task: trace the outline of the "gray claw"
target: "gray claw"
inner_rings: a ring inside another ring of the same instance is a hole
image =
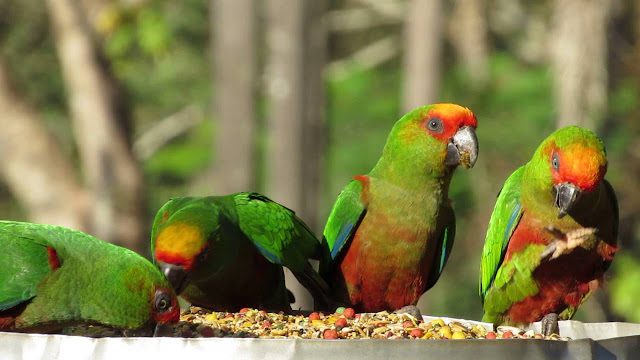
[[[555,238],[559,240],[563,240],[566,239],[566,234],[560,230],[551,225],[546,227],[545,226],[545,230],[551,234]]]
[[[423,320],[423,317],[419,309],[414,305],[408,305],[394,311],[394,313],[399,314],[407,314],[413,316],[416,320],[421,321]]]
[[[541,254],[539,258],[544,259],[550,256],[556,251],[556,247],[555,243],[550,243]]]
[[[542,318],[541,322],[541,326],[542,334],[546,337],[550,336],[553,334],[561,335],[559,334],[558,315],[555,313],[549,313]]]

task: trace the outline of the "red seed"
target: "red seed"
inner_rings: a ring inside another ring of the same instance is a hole
[[[335,323],[336,328],[342,328],[347,326],[347,319],[343,317],[341,317],[337,319]]]
[[[491,331],[489,332],[487,332],[487,334],[485,336],[486,339],[496,339],[496,333]]]
[[[513,333],[510,331],[506,331],[502,334],[502,338],[504,339],[508,339],[513,337]]]
[[[410,336],[418,338],[422,338],[420,337],[424,336],[424,333],[422,329],[416,328],[417,329],[413,329],[410,333]]]
[[[309,321],[318,320],[320,320],[320,316],[318,312],[312,312],[308,317]]]
[[[338,339],[338,334],[336,330],[330,329],[325,329],[323,333],[323,338],[326,339]]]
[[[343,313],[344,316],[348,319],[352,319],[356,316],[355,311],[353,308],[346,308]]]
[[[409,320],[405,320],[402,324],[403,328],[414,327],[414,323],[413,322]]]
[[[239,313],[243,314],[249,311],[250,309],[251,308],[246,308],[246,307],[241,309],[240,308]]]
[[[263,329],[270,328],[271,326],[271,325],[270,321],[267,320],[263,321],[263,322],[261,326]]]
[[[204,326],[202,327],[198,327],[198,329],[197,329],[201,337],[213,337],[214,335],[214,329],[208,326]]]

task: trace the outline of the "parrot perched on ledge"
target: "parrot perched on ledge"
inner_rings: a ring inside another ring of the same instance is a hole
[[[542,320],[544,334],[557,333],[557,319],[571,319],[579,306],[601,283],[603,275],[609,266],[617,249],[618,219],[618,207],[614,190],[604,178],[607,168],[606,152],[602,141],[591,131],[575,126],[569,126],[556,131],[543,141],[529,162],[515,171],[506,181],[498,197],[489,225],[481,259],[480,280],[480,294],[483,300],[484,312],[483,320],[497,324],[523,325]]]
[[[334,205],[324,229],[324,254],[320,269],[321,273],[331,288],[332,296],[336,301],[348,304],[360,312],[375,312],[385,310],[395,310],[416,304],[422,294],[436,283],[448,259],[455,237],[455,219],[448,195],[450,181],[457,166],[472,167],[477,159],[478,145],[475,133],[477,119],[469,109],[453,104],[435,104],[416,108],[397,121],[389,135],[381,157],[369,174],[356,176],[341,192]]]
[[[176,295],[164,276],[147,260],[132,251],[108,243],[81,232],[57,226],[7,221],[0,221],[0,331],[37,332],[52,332],[75,326],[96,325],[126,330],[143,330],[148,328],[148,336],[153,330],[154,325],[177,322],[179,318],[179,307]]]
[[[242,308],[259,308],[271,310],[291,310],[290,303],[292,299],[285,286],[282,265],[290,269],[303,286],[309,290],[314,298],[328,302],[328,287],[307,260],[320,257],[320,241],[294,212],[260,194],[243,192],[224,196],[196,197],[184,197],[171,199],[159,209],[154,220],[151,237],[151,247],[154,260],[180,295],[193,304],[219,311],[237,311]]]

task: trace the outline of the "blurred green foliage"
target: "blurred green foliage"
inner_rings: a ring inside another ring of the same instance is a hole
[[[637,300],[640,296],[640,263],[637,257],[630,254],[623,253],[618,255],[612,265],[616,271],[616,276],[612,278],[609,285],[610,287],[612,307],[615,312],[629,321],[640,323],[640,306],[638,306]]]
[[[450,192],[457,215],[456,245],[441,279],[425,298],[429,314],[479,319],[481,310],[477,289],[479,258],[487,223],[500,187],[509,174],[529,159],[538,144],[556,126],[551,73],[545,65],[527,63],[498,43],[489,58],[490,76],[486,86],[479,87],[471,83],[463,67],[452,61],[444,61],[440,101],[460,103],[472,109],[479,119],[480,155],[475,169],[456,171]],[[134,117],[136,137],[166,117],[192,104],[208,110],[215,84],[211,85],[208,2],[204,0],[166,1],[152,0],[139,7],[109,9],[102,45],[111,66],[122,85]],[[354,67],[347,76],[327,82],[327,117],[329,136],[322,214],[326,216],[339,191],[355,175],[368,172],[380,156],[388,132],[400,115],[401,62],[397,58],[373,69],[363,70]],[[74,141],[66,110],[65,92],[45,8],[40,0],[0,0],[0,55],[12,71],[11,76],[24,98],[40,110],[48,126],[57,136],[70,156],[75,157]],[[176,138],[143,163],[150,217],[169,197],[188,194],[190,183],[207,169],[212,159],[212,137],[215,125],[206,111],[204,121],[186,133]],[[638,79],[616,78],[611,81],[608,113],[601,128],[610,158],[608,178],[618,190],[628,176],[625,161],[638,133],[632,130],[640,111]],[[638,230],[632,229],[625,232],[624,245],[609,274],[612,305],[617,314],[627,319],[640,322],[640,310],[632,301],[640,295],[640,271]],[[20,210],[5,188],[0,188],[0,214],[7,218],[19,218]],[[333,47],[337,53],[350,53],[359,38],[355,35]],[[262,120],[265,104],[261,99],[258,108]],[[260,146],[264,149],[264,139],[258,139]]]

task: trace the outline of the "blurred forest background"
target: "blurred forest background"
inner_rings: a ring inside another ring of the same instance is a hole
[[[617,320],[640,321],[640,192],[640,1],[634,0],[208,0],[0,0],[0,218],[60,224],[83,230],[148,255],[150,224],[155,211],[171,196],[218,194],[255,189],[290,207],[320,233],[333,200],[353,175],[368,172],[379,156],[388,133],[395,121],[413,106],[436,102],[455,102],[471,108],[479,118],[480,157],[474,169],[456,171],[450,193],[458,219],[456,246],[440,281],[419,303],[427,314],[479,319],[482,310],[477,291],[479,258],[489,217],[501,184],[514,169],[528,160],[541,140],[557,127],[577,123],[599,132],[607,146],[610,164],[607,176],[620,197],[620,251],[607,277],[608,285],[580,309],[578,319],[589,321]]]

